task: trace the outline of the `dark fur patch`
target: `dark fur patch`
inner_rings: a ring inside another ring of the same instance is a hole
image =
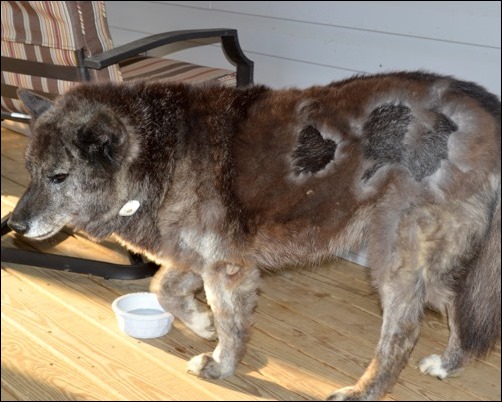
[[[411,172],[416,181],[420,181],[424,178],[434,173],[440,166],[441,160],[448,158],[447,148],[448,138],[450,134],[458,129],[457,125],[446,116],[438,112],[433,130],[427,132],[420,136],[414,147],[409,147],[406,151],[405,163]]]
[[[332,139],[324,139],[319,131],[310,125],[302,129],[300,133],[297,145],[293,153],[295,172],[298,176],[301,173],[315,173],[323,169],[327,164],[333,160],[337,145]]]
[[[435,112],[436,118],[433,129],[417,135],[412,145],[402,142],[414,117],[411,110],[408,106],[384,104],[373,110],[363,128],[367,140],[364,147],[364,157],[376,161],[374,166],[364,172],[361,180],[365,181],[372,177],[379,168],[387,164],[396,163],[401,163],[409,169],[415,180],[419,181],[435,172],[440,166],[442,160],[448,157],[447,148],[448,138],[450,134],[458,129],[457,125],[444,114]]]
[[[377,162],[375,166],[365,172],[363,176],[363,180],[368,180],[381,166],[391,163],[396,163],[401,161],[404,153],[403,139],[407,131],[412,118],[412,114],[410,108],[404,105],[400,105],[384,104],[373,110],[370,115],[363,128],[363,133],[367,139],[364,148],[364,154],[365,158],[374,160]]]

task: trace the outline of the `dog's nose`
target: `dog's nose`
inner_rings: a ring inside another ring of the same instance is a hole
[[[11,220],[8,221],[8,226],[13,230],[18,233],[22,235],[28,231],[28,224],[20,222],[16,222]]]

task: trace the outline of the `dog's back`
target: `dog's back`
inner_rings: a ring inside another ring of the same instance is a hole
[[[395,243],[399,224],[424,233],[435,230],[426,226],[437,225],[456,234],[461,226],[478,236],[487,231],[490,204],[500,180],[500,104],[497,98],[475,85],[429,74],[417,73],[403,73],[350,79],[327,87],[316,87],[306,90],[286,90],[269,93],[253,106],[233,144],[233,151],[236,175],[235,198],[242,206],[242,210],[257,227],[259,248],[264,254],[268,243],[272,249],[262,257],[278,265],[273,256],[288,255],[299,260],[304,259],[305,253],[323,257],[321,244],[329,255],[358,242],[364,231],[365,239]],[[279,243],[272,238],[290,239],[291,250],[278,251]],[[460,248],[470,248],[471,238],[467,235]],[[373,253],[377,259],[390,258],[380,250]]]

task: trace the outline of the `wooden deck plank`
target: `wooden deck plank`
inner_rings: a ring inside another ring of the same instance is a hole
[[[29,184],[29,176],[24,167],[20,165],[17,161],[2,156],[1,161],[1,171],[2,177],[8,178],[13,181],[25,187]],[[4,135],[2,131],[2,136]]]
[[[4,388],[4,382],[3,380],[4,376],[2,373],[2,378],[1,397],[1,401],[18,401],[19,399],[14,396],[11,392]],[[5,383],[7,382],[6,380]]]
[[[370,285],[369,272],[365,269],[354,269],[354,265],[349,262],[344,260],[339,260],[335,264],[331,263],[320,267],[313,272],[309,270],[304,270],[300,273],[314,281],[309,282],[310,286],[317,289],[321,292],[336,288],[338,296],[344,296],[346,302],[351,304],[356,308],[360,309],[370,314],[380,317],[381,313],[378,300],[375,289]],[[435,312],[427,310],[422,323],[420,337],[425,337],[435,344],[442,348],[446,347],[449,333],[448,324],[446,318]],[[501,357],[500,342],[498,342],[495,347],[494,351],[486,358],[478,361],[481,365],[486,364],[500,371],[500,361]],[[361,277],[361,273],[366,277],[366,281],[354,280],[354,277]]]
[[[2,202],[6,201],[7,205],[11,205],[11,208],[16,205],[17,202],[24,191],[26,186],[23,186],[18,183],[13,182],[9,177],[2,176],[2,185],[1,189],[2,195]]]
[[[44,337],[50,330],[50,337],[47,342],[53,344],[62,354],[80,362],[86,361],[90,371],[119,389],[124,398],[131,400],[151,399],[188,400],[193,398],[199,400],[216,400],[229,398],[233,400],[243,400],[241,391],[233,392],[230,388],[204,381],[186,373],[185,361],[178,356],[179,352],[173,348],[172,353],[166,353],[163,340],[140,340],[129,337],[119,331],[114,314],[111,309],[111,303],[118,294],[103,289],[93,281],[79,275],[16,265],[14,269],[8,269],[9,273],[25,286],[32,288],[32,292],[25,292],[24,299],[36,298],[38,304],[35,310],[30,310],[32,325],[30,329],[38,337]],[[26,310],[17,298],[2,308],[12,315]],[[79,308],[85,296],[86,310]],[[23,301],[28,305],[35,303],[35,299]],[[187,339],[183,336],[184,340],[182,344],[187,345]],[[22,322],[24,317],[17,317]]]
[[[57,356],[54,360],[59,363],[67,361],[73,366],[70,372],[78,370],[80,375],[87,377],[84,381],[80,380],[80,384],[85,383],[95,384],[99,383],[108,384],[111,390],[120,389],[120,393],[111,394],[103,398],[111,400],[118,398],[122,400],[165,399],[177,399],[175,394],[170,398],[166,390],[171,386],[168,376],[164,376],[163,381],[158,383],[158,378],[151,378],[150,362],[140,353],[119,341],[110,343],[111,338],[105,335],[99,326],[83,326],[78,322],[84,318],[73,309],[69,309],[63,304],[33,287],[28,290],[29,283],[20,281],[16,286],[27,291],[23,297],[10,297],[9,300],[2,299],[3,307],[12,323],[30,320],[31,324],[29,331],[33,338],[47,347],[51,344],[51,348]],[[37,306],[30,300],[31,296],[37,299]],[[180,399],[187,398],[187,394],[179,395]],[[130,366],[131,359],[135,362],[134,366]],[[2,297],[7,290],[2,289]],[[160,374],[161,370],[152,370]]]
[[[178,354],[183,350],[183,357],[187,360],[194,355],[200,353],[210,350],[214,347],[214,343],[199,339],[180,324],[176,324],[181,327],[178,334],[175,330],[165,340],[154,340],[162,343],[164,349],[168,348],[167,352]],[[108,299],[105,308],[99,299],[95,304],[94,300],[103,296],[106,292],[92,284],[84,284],[79,281],[66,281],[64,289],[69,288],[73,290],[72,294],[61,294],[60,298],[66,300],[67,303],[78,302],[82,293],[86,294],[89,298],[88,302],[93,305],[92,309],[88,308],[88,312],[98,308],[100,310],[95,313],[101,316],[112,314],[109,305],[115,296],[119,295],[116,289]],[[262,349],[258,340],[256,349],[252,341],[249,352],[243,361],[243,371],[256,370],[263,372],[263,360],[267,358],[262,353],[255,350]],[[40,281],[32,274],[35,269],[38,275],[45,277],[40,282],[40,286],[53,279],[60,281],[60,274],[52,271],[16,266],[19,274],[19,270],[26,271],[26,280],[34,281]],[[286,378],[292,375],[287,373],[287,363],[283,363],[275,370],[272,365],[264,370],[274,370],[281,373],[277,378]],[[274,350],[280,347],[281,342],[276,342],[268,339],[269,349]],[[51,288],[51,295],[58,294],[62,290]],[[291,366],[294,373],[302,372],[302,369]],[[117,332],[116,325],[113,317],[112,328]],[[325,387],[332,387],[331,383],[325,382]],[[316,378],[311,379],[312,384],[316,384]],[[186,344],[191,344],[190,350],[187,350]],[[178,370],[182,372],[186,369],[184,366]],[[292,399],[298,399],[298,395],[294,394]],[[158,357],[161,359],[165,357],[163,353]],[[296,377],[292,384],[298,383]],[[138,291],[145,290],[148,287],[141,289],[137,289]],[[64,274],[74,277],[74,274]],[[128,283],[137,281],[122,281]],[[190,375],[189,378],[195,378]]]
[[[16,324],[15,318],[2,318],[2,330],[6,332],[2,339],[2,377],[9,385],[19,400],[40,400],[41,395],[47,400],[126,400],[96,378],[87,376],[80,370],[75,370],[78,366],[66,363],[65,358],[61,354],[48,351],[45,342]],[[14,367],[10,362],[22,362],[21,367]]]
[[[110,306],[113,299],[121,294],[148,289],[150,278],[130,281],[112,280],[11,264],[2,271],[2,348],[8,347],[9,353],[2,353],[2,400],[29,400],[37,393],[37,400],[113,399],[244,400],[292,400],[321,399],[339,387],[350,385],[361,375],[372,356],[380,332],[381,314],[377,298],[365,269],[342,260],[316,269],[291,270],[264,276],[262,291],[255,314],[256,321],[247,352],[234,376],[224,380],[211,381],[201,380],[186,373],[186,361],[196,354],[212,350],[216,343],[198,338],[177,320],[168,336],[151,340],[137,340],[120,333]],[[409,363],[387,400],[500,400],[500,341],[495,352],[487,360],[472,362],[459,377],[440,381],[419,373],[414,364],[419,358],[432,353],[441,353],[447,340],[448,331],[444,318],[427,313],[420,337]],[[22,161],[26,137],[2,129],[2,216],[12,209],[30,180]],[[32,248],[88,258],[125,258],[123,251],[111,242],[98,245],[78,233],[58,244],[26,241],[10,234],[2,239],[2,245]],[[18,385],[31,381],[27,392]],[[55,364],[43,372],[49,360]]]
[[[40,400],[41,394],[52,400],[90,400],[94,399],[103,400],[124,399],[112,388],[108,384],[89,374],[81,365],[81,361],[74,361],[50,342],[45,341],[47,337],[53,337],[51,327],[45,314],[41,315],[34,311],[31,305],[19,302],[25,302],[25,295],[32,294],[32,289],[24,283],[2,269],[2,380],[6,381],[13,393],[21,400]],[[43,297],[35,291],[32,297],[38,297],[37,301],[44,301]],[[28,328],[21,324],[27,319],[33,324]],[[13,302],[17,306],[13,312]]]
[[[351,297],[351,293],[344,294],[343,288],[337,287],[337,294],[330,294],[324,293],[334,287],[323,286],[317,281],[313,281],[301,273],[292,273],[298,279],[273,277],[270,281],[264,283],[264,296],[273,295],[274,300],[298,314],[302,314],[326,326],[350,339],[349,344],[343,346],[345,351],[350,351],[350,345],[357,348],[359,352],[365,351],[367,364],[371,358],[380,334],[381,317],[377,315],[378,307],[378,300],[374,294],[370,300],[374,302],[368,305],[368,299]],[[408,363],[410,385],[428,382],[432,378],[421,374],[415,367],[416,363],[422,358],[433,353],[441,354],[447,342],[448,334],[445,320],[434,313],[428,311],[424,317],[422,328],[426,334],[421,334]],[[491,392],[491,387],[500,387],[500,368],[495,370],[482,361],[475,361],[466,367],[460,376],[443,380],[441,384],[451,394],[458,393],[459,388],[467,394],[481,382],[485,383],[487,387],[477,392],[473,397],[486,398]],[[406,395],[399,395],[399,382],[394,389],[392,396],[396,396],[399,401]],[[330,268],[332,276],[336,277],[336,266]],[[278,284],[272,289],[267,289],[273,282]],[[331,332],[330,337],[337,337]],[[442,322],[439,326],[434,323]],[[374,327],[374,331],[367,330]]]
[[[241,376],[240,371],[248,372],[252,371],[273,379],[277,387],[281,386],[280,395],[269,395],[270,397],[282,399],[290,393],[289,399],[294,400],[321,398],[333,390],[333,381],[323,380],[320,371],[312,373],[309,361],[294,349],[284,348],[283,341],[279,339],[267,338],[257,333],[250,342],[249,349],[236,375],[225,382],[233,382]],[[84,284],[77,280],[66,281],[65,287],[51,287],[50,291],[51,295],[58,295],[58,298],[63,299],[69,304],[77,303],[80,299],[82,293],[87,294],[88,304],[92,304],[92,308],[87,307],[87,313],[92,312],[102,318],[112,314],[108,304],[118,295],[115,291],[107,300],[107,307],[97,299],[103,296],[104,292],[93,284]],[[193,355],[210,350],[214,347],[214,343],[199,339],[189,332],[180,323],[181,329],[180,333],[174,331],[165,339],[151,341],[162,344],[162,351],[158,358],[163,360],[166,356],[164,352],[178,354],[183,351],[183,357],[187,360]],[[54,279],[60,281],[59,273],[40,269],[17,266],[16,277],[22,272],[26,273],[25,280],[38,283],[40,287],[47,286]],[[114,318],[112,317],[111,329],[118,332]],[[302,384],[301,389],[294,393],[297,384]],[[80,329],[86,332],[92,331],[87,326]],[[185,369],[184,365],[176,369],[183,373]],[[253,393],[262,394],[265,392],[254,389]],[[79,277],[74,274],[63,274],[72,277]],[[190,351],[186,347],[187,343],[191,345]],[[245,387],[247,392],[251,391],[249,387]],[[69,294],[68,289],[72,289],[74,291]],[[38,275],[33,276],[34,269]],[[250,399],[248,395],[243,399]],[[81,323],[81,327],[87,323]],[[227,395],[224,399],[229,399]],[[343,380],[347,381],[346,376]],[[241,399],[233,397],[237,400]]]

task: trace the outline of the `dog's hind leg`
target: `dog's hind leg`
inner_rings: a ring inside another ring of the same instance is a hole
[[[213,324],[212,314],[208,307],[195,299],[195,292],[203,287],[202,277],[194,272],[181,270],[174,267],[167,267],[163,266],[155,275],[150,286],[151,291],[157,294],[159,302],[165,310],[170,312],[201,337],[208,339],[216,339],[216,333]]]
[[[342,388],[330,395],[327,400],[343,401],[341,400],[356,401],[377,400],[390,390],[397,380],[398,376],[406,364],[418,336],[424,305],[424,284],[419,276],[419,272],[402,268],[390,274],[394,276],[392,280],[388,280],[380,286],[383,312],[383,321],[380,339],[373,359],[363,375],[354,386]]]
[[[421,360],[417,367],[423,372],[442,379],[455,373],[473,357],[483,357],[491,350],[500,336],[501,326],[501,244],[500,240],[501,220],[500,186],[494,204],[491,219],[486,235],[474,254],[473,258],[464,262],[467,273],[465,278],[456,281],[454,300],[447,306],[450,335],[447,348],[442,356],[432,355]]]
[[[448,321],[450,333],[447,347],[441,356],[434,354],[420,360],[417,365],[421,372],[442,379],[451,376],[463,367],[468,362],[469,357],[462,348],[459,336],[458,328],[456,323],[458,318],[456,315],[455,306],[451,304],[447,306]]]
[[[484,357],[494,346],[500,335],[500,289],[501,285],[500,274],[500,212],[500,183],[493,201],[491,219],[482,242],[471,259],[464,261],[464,267],[467,271],[465,278],[456,281],[455,296],[448,307],[448,323],[450,327],[450,335],[447,348],[442,356],[434,355],[422,359],[417,366],[423,372],[442,379],[455,373],[472,357]]]
[[[188,371],[195,375],[206,378],[223,378],[233,374],[238,363],[244,353],[252,321],[252,315],[257,299],[257,291],[260,280],[260,272],[256,267],[243,264],[236,264],[223,262],[211,266],[205,269],[202,274],[207,300],[213,312],[215,325],[218,335],[219,342],[214,351],[196,356],[188,362]]]

